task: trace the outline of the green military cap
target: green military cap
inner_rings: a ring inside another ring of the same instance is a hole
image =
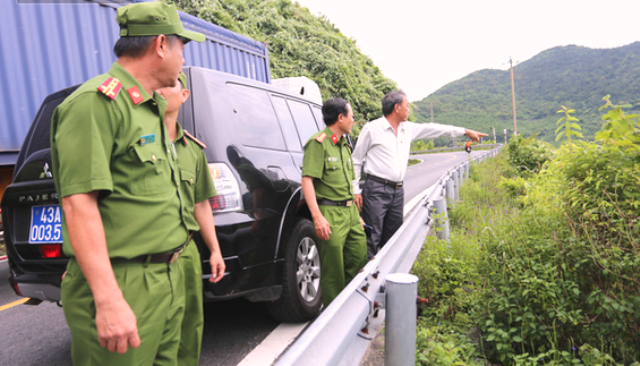
[[[163,34],[166,35],[176,35],[199,42],[205,42],[205,36],[200,33],[185,30],[183,26],[175,6],[173,5],[160,2],[146,2],[132,4],[118,8],[116,20],[120,26],[120,36],[151,36]]]
[[[187,87],[187,79],[185,73],[181,71],[179,75],[179,80],[185,90]]]

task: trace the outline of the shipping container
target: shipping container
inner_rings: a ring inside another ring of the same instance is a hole
[[[119,36],[119,29],[115,20],[117,7],[129,4],[127,0],[11,0],[3,2],[3,10],[0,15],[0,145],[1,190],[4,186],[6,173],[15,163],[20,147],[34,117],[45,96],[63,88],[81,83],[94,76],[106,72],[114,61],[113,47]],[[179,12],[185,28],[205,34],[208,40],[203,43],[192,42],[185,49],[186,66],[196,66],[218,70],[270,84],[270,74],[267,48],[264,44],[187,14]]]

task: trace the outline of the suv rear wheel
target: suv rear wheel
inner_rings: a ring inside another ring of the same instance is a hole
[[[283,291],[281,297],[276,301],[267,303],[268,310],[272,317],[284,322],[304,322],[317,316],[321,307],[320,270],[320,257],[317,243],[318,241],[313,224],[310,220],[301,218],[296,222],[294,227],[286,241],[285,252],[285,261],[283,277]]]

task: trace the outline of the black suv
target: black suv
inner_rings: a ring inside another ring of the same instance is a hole
[[[317,316],[321,305],[320,278],[320,261],[314,227],[301,191],[300,178],[304,143],[314,133],[323,128],[321,106],[301,96],[270,85],[203,68],[189,67],[183,69],[188,76],[191,98],[182,107],[179,118],[181,125],[207,145],[206,153],[218,195],[210,200],[226,270],[223,280],[216,284],[209,283],[210,271],[208,250],[196,234],[196,241],[202,257],[204,292],[205,301],[244,297],[251,301],[264,301],[273,317],[282,321],[304,321]],[[44,100],[25,139],[17,160],[13,182],[6,190],[1,204],[10,269],[9,281],[18,295],[50,301],[59,301],[61,276],[68,260],[61,251],[60,208],[51,173],[50,122],[53,111],[77,86],[53,93]]]

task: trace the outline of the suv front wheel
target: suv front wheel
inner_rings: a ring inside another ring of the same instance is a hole
[[[317,244],[318,241],[313,224],[309,219],[299,218],[285,243],[285,261],[283,277],[283,291],[281,297],[276,301],[267,303],[268,310],[272,317],[284,322],[304,322],[317,316],[321,307],[320,270],[320,256]]]

